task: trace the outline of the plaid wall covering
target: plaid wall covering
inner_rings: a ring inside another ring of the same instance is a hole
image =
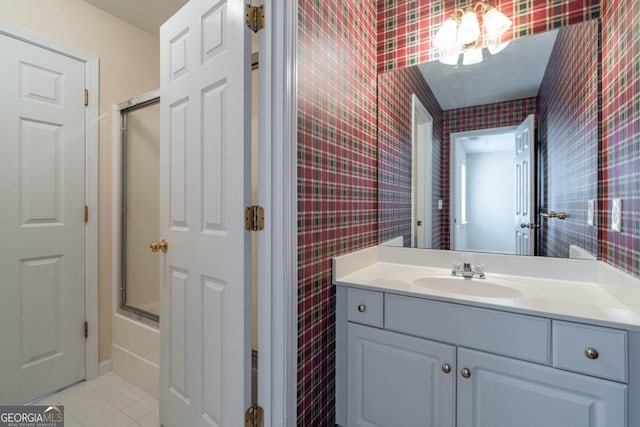
[[[440,189],[442,122],[442,110],[431,90],[425,81],[418,67],[409,67],[378,75],[378,152],[379,156],[378,205],[379,219],[378,223],[379,241],[383,242],[398,236],[403,236],[405,246],[410,246],[411,230],[411,209],[412,113],[412,94],[416,95],[431,115],[433,120],[432,141],[433,145],[432,166],[434,172],[433,185],[434,189]],[[432,221],[432,247],[436,248],[440,247],[441,219],[435,216]],[[435,190],[432,198],[433,212],[443,212],[437,210],[437,200],[444,196]]]
[[[528,115],[536,113],[536,97],[523,99],[444,111],[444,124],[442,150],[442,161],[444,165],[449,165],[450,151],[450,133],[510,126],[516,126],[522,123]],[[448,168],[443,168],[441,181],[444,204],[441,235],[442,239],[441,249],[450,249],[449,203],[450,189],[449,173]]]
[[[437,58],[437,53],[432,50],[431,40],[446,18],[457,8],[467,6],[473,2],[465,0],[378,0],[377,47],[378,71],[382,72],[414,65]],[[535,34],[566,25],[581,22],[599,16],[600,0],[497,0],[492,2],[513,21],[513,26],[503,40]]]
[[[600,256],[611,264],[636,276],[640,276],[640,0],[602,0],[602,129],[603,135],[599,171],[600,197]],[[611,199],[622,198],[622,232],[611,231],[610,219]]]
[[[298,327],[298,425],[308,427],[333,426],[335,421],[334,400],[335,337],[335,294],[331,279],[331,258],[377,243],[376,36],[376,1],[299,0],[298,95]]]
[[[568,257],[570,244],[579,245],[594,255],[598,254],[598,228],[587,225],[587,200],[598,200],[597,176],[599,117],[598,104],[599,90],[598,59],[598,21],[594,20],[564,28],[559,32],[538,96],[538,114],[537,119],[539,176],[543,177],[538,205],[544,211],[565,211],[568,215],[566,220],[537,218],[542,228],[539,254],[546,256]]]

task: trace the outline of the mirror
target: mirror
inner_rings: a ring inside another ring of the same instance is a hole
[[[493,55],[483,48],[484,61],[473,65],[447,65],[436,61],[378,74],[379,217],[379,241],[384,244],[440,249],[594,259],[598,252],[597,224],[598,174],[599,88],[598,21],[592,20],[544,33],[514,40],[503,50]]]

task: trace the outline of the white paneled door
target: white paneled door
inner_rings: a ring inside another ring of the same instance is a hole
[[[534,227],[540,221],[535,216],[534,164],[535,142],[535,126],[534,115],[529,115],[515,131],[516,159],[515,169],[516,197],[515,227],[516,249],[516,253],[520,255],[534,255],[536,230],[528,226]]]
[[[244,425],[244,412],[250,401],[250,234],[244,230],[244,208],[250,202],[250,33],[244,23],[244,2],[237,0],[192,0],[160,28],[161,69],[160,238],[168,240],[168,251],[163,254],[160,299],[161,336],[160,421],[166,427],[189,426],[209,426],[228,427]]]
[[[4,35],[0,35],[0,95],[0,234],[2,241],[0,252],[0,383],[0,404],[21,404],[85,378],[85,345],[84,330],[85,308],[85,108],[84,103],[85,63]]]

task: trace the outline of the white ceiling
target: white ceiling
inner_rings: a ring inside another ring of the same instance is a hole
[[[188,0],[83,0],[128,23],[158,37],[159,31],[159,27],[171,16],[185,4]]]
[[[536,96],[546,68],[557,34],[557,30],[514,40],[502,51],[492,56],[485,48],[483,52],[484,59],[481,63],[467,66],[459,65],[447,65],[435,60],[418,66],[443,110],[448,110]]]

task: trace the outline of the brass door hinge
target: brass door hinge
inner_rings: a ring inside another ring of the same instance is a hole
[[[89,210],[88,206],[85,205],[84,210],[84,222],[87,223],[89,219]]]
[[[88,338],[88,323],[86,320],[84,323],[84,337],[87,338]]]
[[[264,421],[264,417],[263,408],[256,404],[253,404],[245,413],[245,427],[263,427]]]
[[[245,9],[246,13],[246,24],[249,29],[256,33],[265,26],[265,16],[264,5],[257,5],[247,4]]]
[[[264,229],[264,209],[259,206],[256,205],[252,206],[246,207],[245,212],[245,226],[246,230],[251,231],[259,231]]]
[[[88,89],[85,89],[84,92],[84,105],[87,106],[89,105],[89,93]]]

